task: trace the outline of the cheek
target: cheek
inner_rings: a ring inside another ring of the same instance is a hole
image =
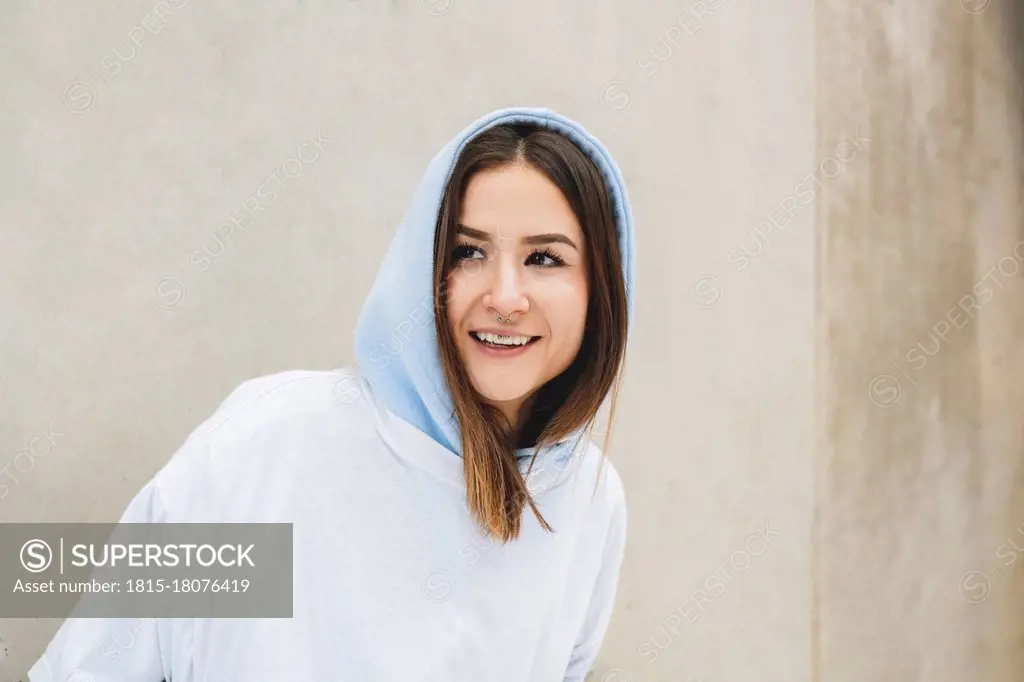
[[[446,301],[449,326],[455,328],[469,309],[475,293],[470,289],[471,279],[467,277],[467,273],[455,270],[450,274],[447,282]]]
[[[562,338],[563,342],[578,345],[582,338],[586,321],[588,297],[589,293],[586,282],[583,278],[572,278],[548,288],[544,306],[546,316],[554,329]]]

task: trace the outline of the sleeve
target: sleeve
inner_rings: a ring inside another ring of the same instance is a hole
[[[602,563],[594,588],[583,629],[573,650],[564,678],[564,682],[583,682],[595,662],[611,620],[624,553],[627,527],[627,516],[625,502],[620,490],[620,497],[613,513],[605,543]]]
[[[172,679],[172,672],[189,669],[192,658],[192,632],[181,619],[125,618],[107,619],[67,618],[58,630],[42,655],[28,672],[28,682],[161,682]],[[206,487],[212,434],[233,421],[234,417],[248,410],[265,395],[309,375],[298,370],[247,380],[236,387],[207,419],[196,428],[169,460],[131,500],[117,523],[150,523],[193,522],[198,518],[209,520],[199,510],[208,510],[205,503],[212,496]]]
[[[170,678],[166,663],[169,643],[161,639],[161,625],[152,618],[135,619],[129,618],[107,619],[68,618],[63,623],[41,656],[28,672],[28,682],[160,682]],[[159,474],[137,493],[124,511],[119,523],[164,522],[165,513],[157,487]]]

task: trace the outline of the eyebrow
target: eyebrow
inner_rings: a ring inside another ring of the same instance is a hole
[[[578,251],[577,245],[566,235],[559,233],[548,233],[544,234],[532,235],[522,238],[524,243],[532,245],[540,245],[554,243],[563,243]],[[460,223],[457,227],[457,232],[473,239],[485,242],[493,242],[491,234],[487,232],[468,227]]]

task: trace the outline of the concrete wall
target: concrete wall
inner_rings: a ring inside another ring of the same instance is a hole
[[[867,165],[855,166],[818,206],[818,426],[815,553],[816,617],[815,678],[837,682],[868,680],[1020,680],[1024,667],[1024,576],[1024,435],[1021,408],[1024,403],[1024,284],[1024,176],[1021,93],[1008,48],[1011,4],[984,0],[855,5],[839,0],[818,2],[819,50],[818,144],[856,124],[870,124],[872,141]]]
[[[1020,662],[1021,563],[1004,567],[1007,538],[1024,548],[1021,484],[1021,284],[1011,258],[1021,229],[1021,107],[1007,47],[1014,24],[1007,0],[907,1],[878,9],[834,0],[647,2],[300,1],[276,0],[258,7],[218,0],[174,0],[160,20],[149,0],[109,0],[100,8],[72,3],[9,3],[0,10],[0,113],[0,273],[0,466],[8,466],[0,521],[111,520],[230,389],[248,377],[295,367],[334,368],[351,360],[351,328],[376,268],[426,162],[463,124],[494,107],[523,104],[551,107],[581,121],[613,149],[629,183],[638,226],[638,320],[612,453],[628,489],[631,529],[616,614],[594,679],[606,681],[1009,680]],[[203,269],[189,261],[306,140],[330,138],[258,218]],[[20,679],[59,624],[52,621],[0,620],[0,682]],[[994,295],[952,320],[946,315],[987,275]],[[47,454],[13,459],[37,434],[53,431]],[[920,344],[930,351],[941,319],[950,326],[923,366],[906,356]]]

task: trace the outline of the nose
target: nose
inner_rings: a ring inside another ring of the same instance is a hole
[[[491,278],[484,296],[484,305],[495,310],[500,314],[507,315],[513,312],[525,313],[529,306],[529,302],[521,275],[515,264],[510,262],[506,259],[501,259],[490,271]]]

